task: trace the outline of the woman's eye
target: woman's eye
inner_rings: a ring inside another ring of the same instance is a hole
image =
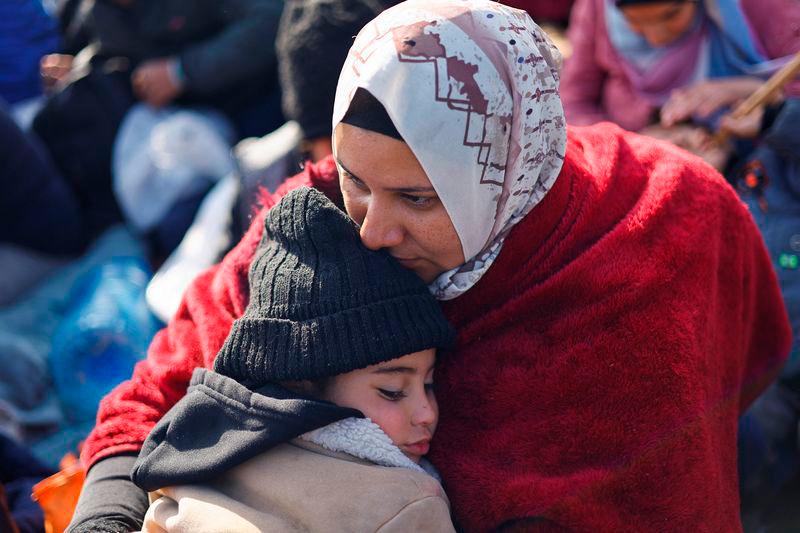
[[[430,383],[425,383],[424,386],[426,392],[433,392],[434,388],[434,384],[432,382]]]
[[[406,201],[410,203],[415,207],[426,207],[432,204],[435,199],[434,197],[416,196],[414,195],[404,194],[403,197]]]
[[[366,184],[361,180],[355,176],[351,174],[347,173],[347,177],[357,188],[365,190],[367,189]]]
[[[401,390],[399,391],[395,391],[384,389],[379,388],[378,390],[381,395],[387,399],[391,401],[398,401],[405,397],[405,393]]]

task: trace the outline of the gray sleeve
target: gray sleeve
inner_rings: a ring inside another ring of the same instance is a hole
[[[255,75],[266,73],[275,66],[275,43],[279,21],[283,7],[283,0],[220,0],[219,13],[224,20],[225,28],[209,39],[189,46],[178,55],[184,75],[187,89],[198,94],[213,94]]]
[[[67,529],[67,533],[118,533],[140,530],[148,506],[148,497],[146,492],[134,484],[130,479],[130,473],[137,457],[136,455],[118,455],[101,460],[91,468],[84,483],[72,521]]]

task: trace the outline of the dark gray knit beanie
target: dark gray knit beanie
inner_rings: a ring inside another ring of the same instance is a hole
[[[265,232],[249,271],[250,300],[243,316],[236,321],[215,361],[214,370],[253,388],[273,381],[317,379],[344,373],[429,348],[450,346],[454,339],[454,332],[424,282],[412,272],[404,268],[385,251],[371,251],[362,245],[356,224],[316,189],[302,188],[290,193],[268,212],[265,221]]]

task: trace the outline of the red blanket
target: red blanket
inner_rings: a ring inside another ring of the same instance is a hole
[[[484,278],[464,295],[444,306],[460,335],[457,348],[441,357],[436,379],[442,416],[431,456],[441,471],[458,522],[469,531],[487,530],[526,516],[542,530],[568,528],[589,531],[738,531],[736,436],[738,415],[777,373],[789,350],[790,330],[774,274],[755,225],[731,188],[709,166],[675,148],[606,125],[570,130],[565,166],[553,190],[511,233],[500,256]],[[146,360],[137,366],[132,380],[117,387],[101,404],[97,424],[81,454],[86,465],[120,452],[137,450],[155,421],[184,393],[193,367],[210,366],[234,319],[243,313],[247,300],[247,269],[263,228],[259,216],[242,241],[223,261],[193,282],[177,315],[155,339]],[[311,183],[337,198],[335,169],[329,159],[287,182],[284,189]],[[283,191],[265,200],[268,208]]]

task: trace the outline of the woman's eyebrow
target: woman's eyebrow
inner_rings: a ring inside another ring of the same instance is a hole
[[[431,186],[424,186],[420,187],[393,187],[385,188],[386,191],[404,193],[436,193],[435,189]],[[360,178],[351,171],[336,157],[335,161],[342,171],[354,178],[360,180]]]
[[[390,192],[409,193],[420,193],[431,192],[436,193],[435,189],[432,187],[399,187],[391,188],[392,187],[384,189]]]
[[[335,158],[335,161],[338,166],[346,173],[353,177],[359,178],[348,169],[342,163],[338,158]]]

